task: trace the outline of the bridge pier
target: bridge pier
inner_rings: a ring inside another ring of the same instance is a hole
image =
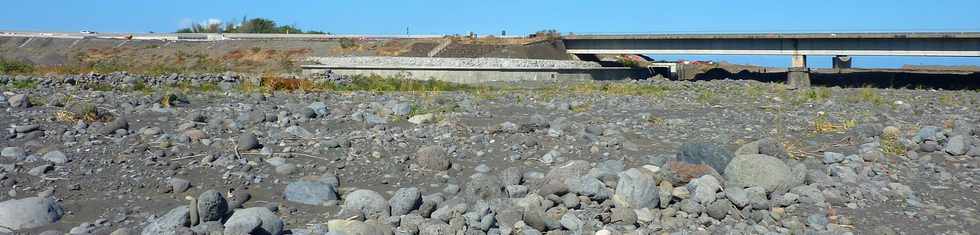
[[[787,85],[792,89],[808,88],[810,85],[810,72],[807,66],[806,59],[806,55],[793,55],[792,60],[792,64],[787,73]]]
[[[835,69],[848,69],[852,67],[852,61],[850,56],[844,55],[839,55],[834,57],[833,58],[832,62],[834,70]]]

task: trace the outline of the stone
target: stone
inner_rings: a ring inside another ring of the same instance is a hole
[[[285,129],[286,133],[288,133],[293,136],[296,137],[304,139],[311,139],[315,137],[314,134],[304,128],[300,126],[290,126]]]
[[[943,133],[943,129],[939,127],[931,126],[927,126],[921,128],[913,138],[914,142],[921,143],[928,140],[935,141],[945,140],[945,136]]]
[[[449,169],[451,163],[447,153],[446,149],[440,146],[426,146],[421,148],[416,152],[415,163],[419,166],[424,169],[429,170],[441,171]]]
[[[682,200],[679,205],[681,210],[690,214],[692,214],[696,216],[701,214],[705,210],[704,206],[690,199],[686,199],[688,200]]]
[[[129,124],[127,119],[122,117],[119,117],[108,123],[106,123],[102,130],[102,134],[104,135],[108,135],[116,133],[117,130],[127,130],[127,132],[129,128]]]
[[[765,155],[758,154],[756,155],[740,155],[735,157],[727,167],[724,175],[730,184],[747,187],[760,186],[764,188],[769,192],[777,191],[782,192],[794,187],[797,182],[796,174],[792,174],[789,167],[779,159]]]
[[[523,177],[523,173],[521,169],[517,167],[509,167],[500,172],[500,179],[502,184],[506,186],[515,185],[521,184]]]
[[[63,153],[60,151],[54,150],[56,151],[50,151],[44,154],[42,158],[47,161],[57,164],[63,164],[68,162],[67,156]]]
[[[307,106],[307,107],[311,109],[315,112],[317,116],[322,117],[329,115],[330,111],[326,104],[322,102],[314,102]]]
[[[356,220],[351,220],[335,219],[327,222],[327,226],[330,233],[326,233],[329,234],[359,235],[375,235],[373,234],[381,235],[392,234],[391,229],[382,226],[371,224]]]
[[[289,201],[309,205],[322,205],[330,201],[338,200],[338,194],[335,185],[321,181],[309,180],[300,180],[289,183],[286,188],[284,194],[285,198]]]
[[[204,223],[191,227],[191,231],[192,231],[196,234],[213,234],[222,233],[225,229],[224,225],[221,222],[217,221],[212,221]]]
[[[410,114],[412,110],[412,105],[409,103],[401,102],[397,102],[399,103],[394,103],[390,104],[390,110],[393,115],[398,116],[404,116]]]
[[[202,193],[197,199],[197,209],[199,216],[201,222],[214,221],[221,221],[229,211],[228,204],[222,193],[214,190],[209,190]]]
[[[431,122],[434,118],[434,114],[429,113],[427,114],[423,114],[411,116],[408,120],[408,122],[418,125],[419,125]]]
[[[957,135],[948,139],[946,146],[943,150],[947,153],[954,156],[960,156],[966,154],[970,149],[970,145],[967,141],[966,137],[962,135]]]
[[[711,203],[707,208],[707,214],[711,217],[715,219],[720,220],[724,219],[727,215],[729,210],[734,206],[730,201],[726,200],[718,200]]]
[[[185,130],[182,134],[187,137],[193,142],[202,141],[200,140],[206,139],[208,138],[207,134],[204,131],[196,129],[187,129],[189,130]]]
[[[665,166],[668,178],[674,185],[681,185],[687,183],[691,180],[706,175],[721,175],[713,168],[706,164],[693,164],[682,161],[672,160],[667,160]]]
[[[830,152],[826,152],[824,153],[823,162],[825,164],[830,164],[842,162],[845,159],[845,155],[840,153]]]
[[[673,196],[673,192],[674,188],[672,184],[668,181],[664,180],[665,181],[661,181],[658,187],[659,197],[659,204],[660,208],[665,208],[670,205],[668,204],[670,203]]]
[[[351,210],[357,210],[369,217],[377,216],[386,217],[390,216],[390,208],[387,200],[385,200],[383,196],[374,191],[365,189],[359,189],[344,196],[344,208]]]
[[[538,195],[546,195],[553,194],[560,195],[569,191],[568,187],[565,183],[566,179],[577,177],[586,174],[591,168],[591,164],[585,161],[579,160],[572,160],[561,165],[553,166],[544,177],[542,185],[538,190]],[[525,181],[529,181],[527,176],[525,176]]]
[[[659,206],[659,198],[657,182],[654,177],[645,171],[636,168],[632,168],[619,174],[619,180],[615,192],[614,198],[615,202],[620,203],[625,207],[636,208],[653,208]]]
[[[464,192],[464,197],[470,202],[481,200],[488,200],[497,198],[504,194],[504,189],[498,178],[494,175],[481,173],[477,173],[470,176],[468,181],[466,182]]]
[[[576,194],[590,197],[595,198],[595,197],[603,194],[607,187],[598,179],[592,176],[585,175],[583,176],[575,177],[566,179],[565,182],[569,190],[568,191]]]
[[[391,211],[391,216],[399,216],[407,214],[412,211],[419,208],[422,204],[422,200],[421,193],[418,188],[413,187],[409,188],[401,188],[395,192],[393,196],[389,200],[389,204]]]
[[[691,181],[687,186],[693,200],[702,204],[707,205],[715,200],[716,192],[721,189],[721,184],[717,179],[710,175],[705,175],[701,177]]]
[[[253,207],[244,209],[236,210],[228,220],[224,223],[224,234],[251,234],[274,235],[278,235],[283,234],[285,225],[281,218],[267,208],[265,207]]]
[[[64,214],[63,208],[54,200],[49,198],[35,197],[27,197],[29,198],[7,200],[0,203],[0,228],[0,232],[14,232],[8,229],[17,230],[30,229],[58,222]]]
[[[28,95],[22,94],[18,94],[16,95],[10,96],[7,100],[7,101],[10,106],[10,107],[17,108],[27,108],[31,106],[31,105],[27,96]]]
[[[11,158],[16,160],[20,160],[24,158],[26,155],[25,151],[22,148],[18,147],[5,147],[0,152],[0,156],[4,157],[5,158]]]
[[[571,213],[566,213],[561,217],[560,222],[561,226],[566,229],[570,231],[577,232],[581,232],[581,231],[583,227],[583,223],[581,220]]]
[[[705,164],[711,167],[716,171],[723,174],[725,173],[726,167],[729,163],[734,158],[734,154],[730,151],[718,145],[707,143],[683,143],[680,148],[680,152],[677,157],[677,160],[691,164]]]
[[[745,145],[737,151],[736,155],[751,154],[760,154],[772,156],[782,159],[790,158],[790,155],[786,151],[784,145],[777,140],[773,138],[764,138]]]
[[[238,139],[237,147],[239,151],[247,151],[261,148],[261,146],[257,138],[254,134],[249,133],[245,133],[245,134],[240,135]]]
[[[528,190],[527,186],[521,185],[507,185],[509,186],[505,186],[505,190],[509,198],[519,198],[523,197],[527,195],[529,188]]]
[[[186,180],[187,179],[175,178],[171,178],[169,181],[171,188],[174,193],[182,193],[188,190],[190,186],[190,181]]]
[[[180,206],[171,210],[163,216],[149,221],[148,225],[145,226],[140,234],[145,235],[173,235],[177,234],[177,228],[186,227],[190,225],[189,217],[190,211],[189,206]]]
[[[612,208],[611,211],[612,212],[610,217],[611,223],[620,223],[630,225],[636,224],[637,220],[637,216],[634,210],[630,208]]]
[[[768,209],[770,204],[767,195],[766,189],[762,187],[751,187],[745,189],[749,203],[754,209]]]
[[[750,202],[748,196],[748,194],[745,189],[739,186],[735,186],[733,187],[726,187],[724,191],[725,191],[726,198],[739,208],[743,208],[747,206]]]

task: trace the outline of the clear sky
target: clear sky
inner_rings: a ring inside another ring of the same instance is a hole
[[[140,0],[9,0],[0,9],[0,30],[52,31],[149,32],[171,32],[192,22],[201,22],[209,20],[238,21],[244,16],[269,18],[281,23],[338,34],[426,34],[499,34],[503,29],[512,35],[531,33],[543,29],[556,29],[565,33],[700,33],[753,32],[852,32],[935,31],[980,31],[980,0],[812,0],[808,1],[772,0],[692,0],[688,1],[634,0],[607,1],[587,0],[375,0],[295,0],[172,0],[166,1]],[[961,64],[980,65],[979,58],[923,58],[861,57],[854,60],[855,66],[892,67],[907,64]],[[709,56],[705,57],[683,56],[698,59],[721,59],[736,62],[778,66],[788,64],[789,59],[780,57]],[[829,67],[829,59],[811,59],[811,65]]]

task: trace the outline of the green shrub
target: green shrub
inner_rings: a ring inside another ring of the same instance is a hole
[[[11,60],[0,59],[0,74],[17,74],[30,73],[34,71],[34,65],[29,63],[19,61]]]

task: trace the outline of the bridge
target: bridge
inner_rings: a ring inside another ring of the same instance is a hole
[[[809,85],[809,70],[806,64],[806,56],[833,56],[833,68],[847,69],[851,67],[851,56],[929,56],[952,57],[980,57],[980,32],[936,32],[934,33],[798,33],[776,34],[657,34],[635,35],[574,35],[563,37],[563,41],[568,53],[578,55],[613,54],[681,54],[704,55],[783,55],[792,56],[792,63],[788,77],[791,86],[804,87]]]

